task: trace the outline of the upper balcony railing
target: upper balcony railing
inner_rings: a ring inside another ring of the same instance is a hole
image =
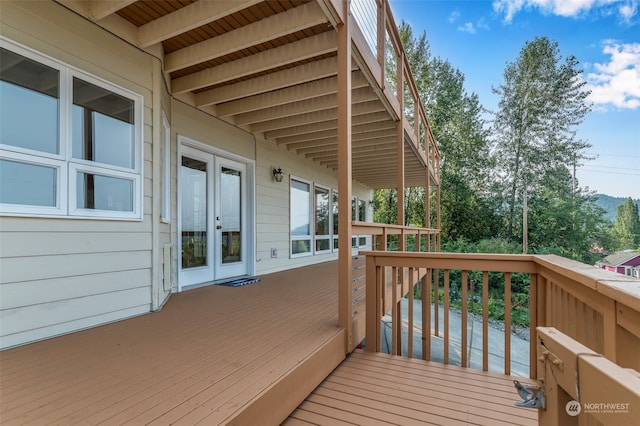
[[[407,58],[402,45],[397,27],[392,15],[389,2],[385,0],[351,0],[351,14],[356,24],[352,32],[355,46],[382,91],[399,119],[403,119],[404,131],[405,135],[428,166],[438,185],[440,154],[428,123],[427,117]]]
[[[588,413],[604,424],[640,424],[640,282],[557,256],[466,254],[373,251],[362,253],[366,258],[366,290],[364,295],[366,307],[366,349],[380,352],[386,339],[390,353],[429,360],[434,357],[443,362],[510,374],[528,375],[539,382],[548,402],[540,414],[541,424],[567,424],[564,404],[573,398],[582,403],[621,403],[626,410],[617,417],[607,418],[608,412]],[[529,342],[524,364],[514,369],[512,339],[513,320],[517,317],[528,319]],[[515,298],[514,285],[521,286],[518,293],[527,297],[521,299]],[[481,332],[473,331],[473,323],[480,323]],[[598,379],[603,384],[601,389],[592,389]],[[489,313],[497,311],[500,315],[490,321]],[[442,349],[442,354],[435,350],[434,338]],[[483,343],[472,345],[473,336]]]

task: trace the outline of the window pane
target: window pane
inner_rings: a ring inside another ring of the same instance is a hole
[[[291,206],[290,210],[291,230],[291,234],[296,236],[311,235],[310,230],[310,185],[299,181],[291,180]]]
[[[129,212],[133,212],[133,192],[134,182],[131,180],[81,172],[77,172],[77,208]]]
[[[366,246],[366,237],[361,236],[359,237],[358,238],[358,242],[359,246]]]
[[[0,77],[0,143],[22,148],[54,154],[59,154],[59,71],[29,59],[5,49],[0,49],[0,62],[3,68]]]
[[[0,203],[5,204],[11,204],[37,206],[56,207],[57,203],[57,168],[36,165],[6,160],[0,160]]]
[[[315,235],[329,235],[329,222],[330,224],[329,215],[329,191],[325,189],[317,188],[315,190],[315,215],[316,213],[315,221]]]
[[[297,254],[310,253],[310,241],[308,240],[293,240],[292,243],[292,254]]]
[[[322,251],[326,251],[330,249],[330,240],[327,238],[323,239],[316,239],[316,245],[315,249],[317,252]]]
[[[78,158],[132,169],[135,168],[135,149],[134,101],[105,89],[74,77],[73,82],[73,154],[74,158]]]

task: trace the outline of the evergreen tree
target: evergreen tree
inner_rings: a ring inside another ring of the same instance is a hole
[[[638,206],[634,204],[632,199],[630,196],[625,202],[617,207],[617,211],[615,221],[612,229],[612,233],[618,249],[635,249],[640,248],[640,219]]]

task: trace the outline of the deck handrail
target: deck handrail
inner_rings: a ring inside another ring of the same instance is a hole
[[[640,351],[640,281],[614,274],[554,255],[460,254],[449,253],[395,252],[368,251],[360,253],[366,257],[366,350],[381,351],[381,319],[390,308],[394,322],[392,339],[397,353],[403,354],[401,335],[402,328],[400,299],[407,296],[410,307],[416,285],[424,289],[421,293],[423,307],[441,301],[440,292],[432,289],[442,289],[444,312],[444,362],[448,363],[449,329],[449,294],[451,290],[450,273],[459,270],[461,282],[461,363],[467,365],[467,317],[469,310],[469,274],[477,270],[482,275],[481,293],[483,340],[482,370],[488,370],[488,284],[489,274],[501,273],[505,282],[504,305],[504,373],[511,373],[511,278],[514,273],[529,274],[530,284],[528,309],[530,316],[529,338],[530,342],[529,375],[536,379],[536,326],[554,327],[570,337],[622,367],[640,370],[640,359],[636,356]],[[431,359],[431,317],[424,308],[422,322],[423,359]],[[416,326],[411,315],[407,321],[407,333],[411,334]],[[433,322],[440,322],[436,314]],[[422,277],[418,282],[414,281],[417,276]]]
[[[560,425],[587,424],[586,419],[578,419],[577,415],[594,417],[598,424],[627,425],[640,425],[640,376],[635,370],[625,369],[552,327],[537,327],[537,361],[539,374],[538,381],[544,394],[543,409],[539,411],[539,425]]]
[[[434,251],[439,241],[440,234],[440,230],[436,228],[428,228],[412,226],[356,221],[352,221],[352,231],[354,235],[369,235],[373,237],[372,248],[382,251],[386,251],[388,246],[387,236],[395,235],[404,240],[408,236],[414,236],[414,251],[421,251],[422,246],[427,251]],[[426,238],[424,246],[420,244],[422,235]]]

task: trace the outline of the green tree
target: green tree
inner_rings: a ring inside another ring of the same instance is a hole
[[[473,241],[490,236],[495,227],[495,215],[486,197],[493,163],[486,123],[482,117],[483,109],[476,94],[468,94],[464,87],[465,78],[463,73],[454,67],[447,61],[431,55],[425,33],[416,38],[408,24],[402,21],[399,31],[434,136],[438,143],[441,156],[441,230],[443,239],[451,239],[464,238]],[[417,209],[424,197],[424,188],[412,189],[413,198],[407,197],[406,215],[409,219],[406,223],[416,223],[415,218],[424,216],[424,212]],[[418,200],[415,204],[410,203],[412,199]]]
[[[557,42],[553,42],[544,36],[526,43],[515,62],[507,64],[503,76],[505,81],[493,92],[501,96],[493,125],[500,174],[507,197],[508,211],[506,221],[507,238],[517,237],[520,233],[517,229],[518,213],[523,207],[523,196],[540,191],[547,171],[561,166],[572,167],[585,157],[584,150],[591,145],[576,138],[576,129],[591,108],[585,101],[589,93],[584,87],[586,83],[581,80],[577,60],[573,55],[562,60]]]
[[[602,236],[606,234],[608,224],[604,217],[605,211],[597,205],[595,195],[578,190],[574,192],[572,176],[564,166],[559,166],[553,169],[548,169],[541,183],[542,189],[530,197],[529,204],[529,242],[531,253],[551,253],[560,255],[587,263],[594,263],[597,259],[597,255],[591,254],[590,250],[594,242],[603,243]]]
[[[613,237],[618,249],[636,249],[640,247],[640,219],[638,207],[633,201],[631,197],[628,197],[626,201],[617,207],[616,216],[612,231]]]

